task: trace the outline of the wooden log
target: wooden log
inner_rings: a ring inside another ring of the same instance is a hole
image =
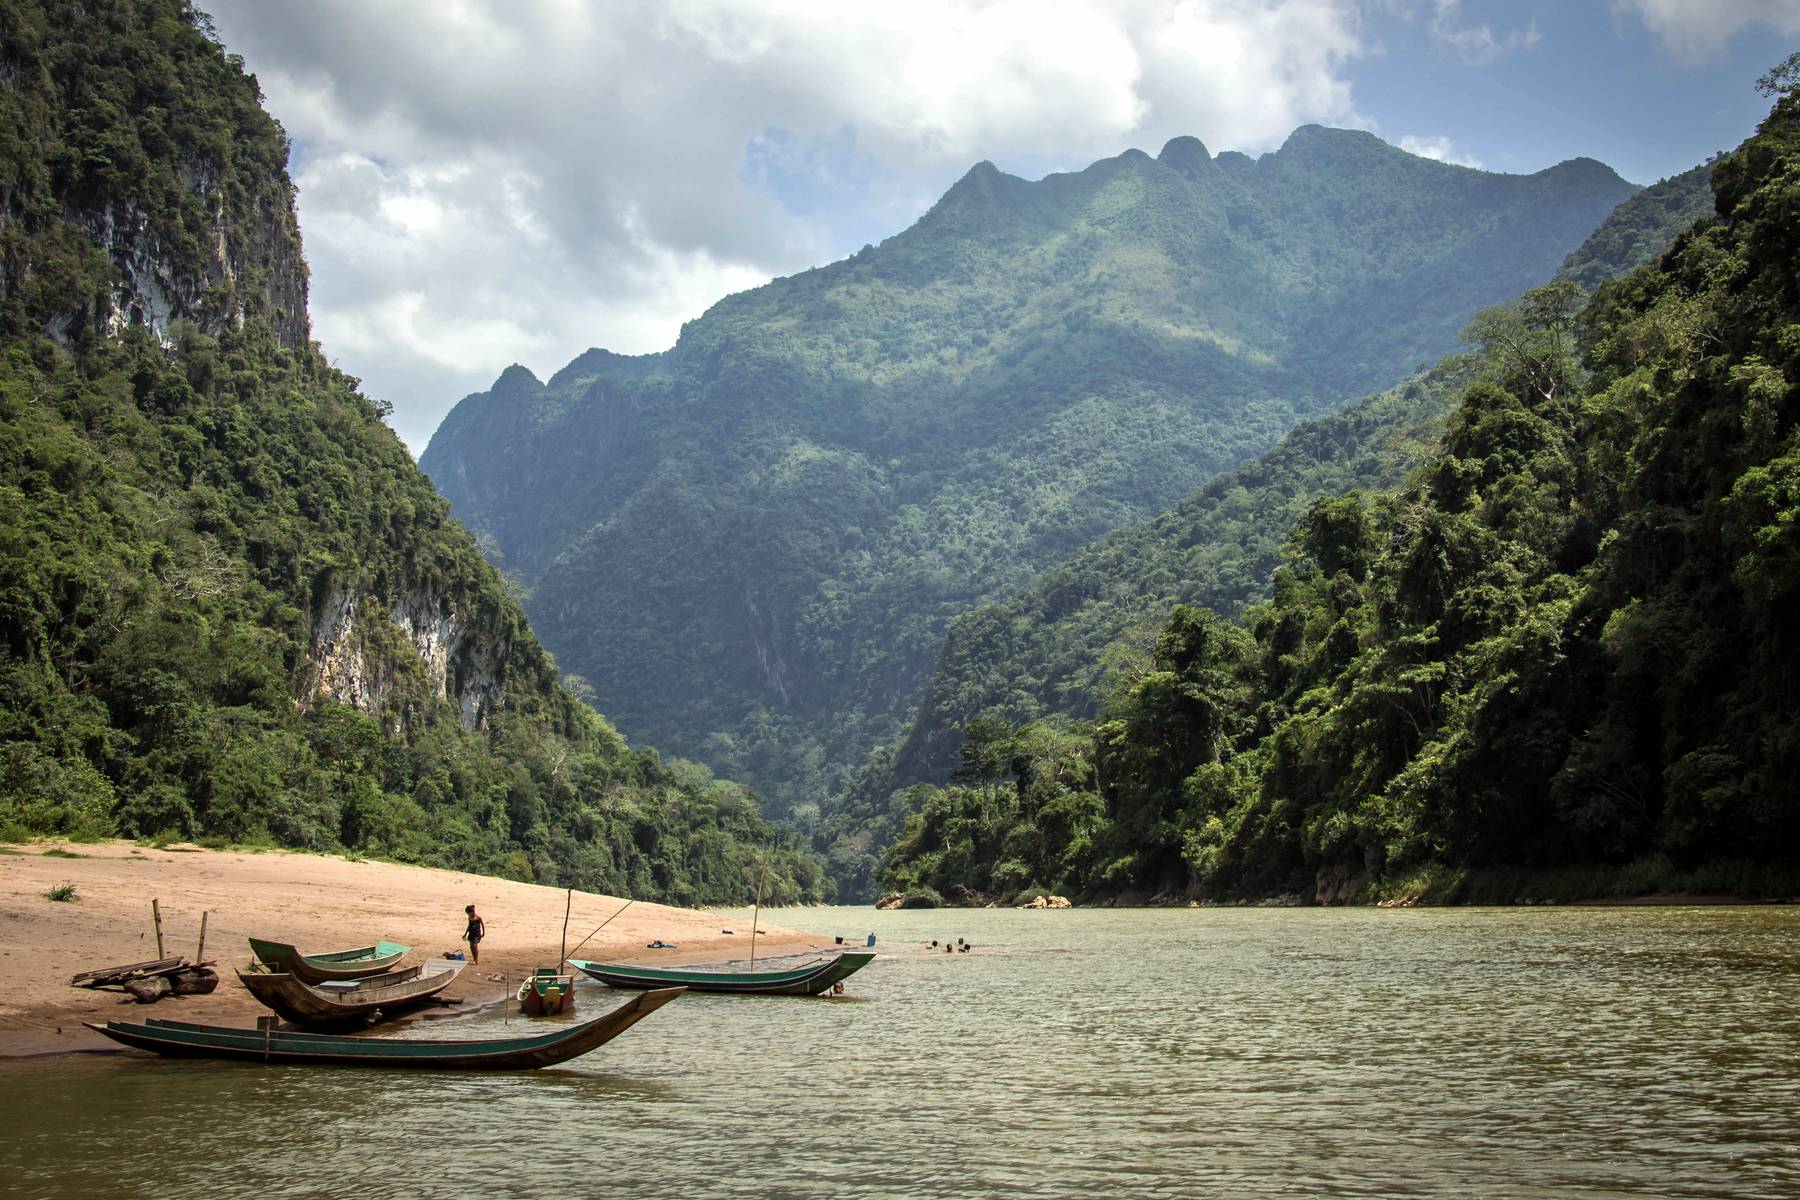
[[[180,969],[186,962],[185,958],[176,957],[103,968],[77,974],[70,981],[71,986],[89,988],[120,985],[128,979]]]
[[[172,992],[173,986],[168,976],[160,975],[153,977],[128,981],[124,985],[124,989],[128,992],[141,1004],[153,1003]]]
[[[159,900],[154,897],[152,901],[153,923],[157,944],[157,950],[159,958],[164,957],[164,947],[159,905]]]

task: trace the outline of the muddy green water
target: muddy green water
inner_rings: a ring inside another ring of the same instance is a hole
[[[1247,910],[876,913],[865,908],[780,912],[777,920],[859,939],[873,929],[887,954],[851,980],[847,1000],[685,997],[596,1053],[559,1070],[491,1077],[175,1062],[128,1054],[0,1062],[0,1194],[34,1196],[726,1196],[819,1197],[1667,1196],[1800,1197],[1800,908],[1419,910]],[[977,946],[971,955],[928,953],[920,942],[962,936]],[[500,1031],[498,1013],[450,1024],[472,1035]],[[601,1012],[615,994],[584,987],[583,1016]]]

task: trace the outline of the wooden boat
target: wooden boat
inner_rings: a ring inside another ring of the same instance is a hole
[[[834,984],[859,970],[876,956],[872,951],[847,951],[819,963],[786,970],[734,972],[689,968],[659,968],[620,964],[603,964],[580,960],[570,960],[571,965],[614,988],[641,989],[681,986],[693,991],[773,995],[814,995],[829,991]]]
[[[301,955],[293,945],[265,941],[253,937],[248,939],[255,956],[272,969],[290,973],[309,983],[358,979],[381,974],[393,968],[411,947],[383,941],[371,946],[319,954]]]
[[[267,1063],[323,1064],[447,1070],[517,1070],[554,1066],[596,1049],[683,993],[683,988],[652,990],[593,1020],[538,1036],[473,1040],[377,1038],[198,1025],[172,1021],[86,1023],[88,1027],[122,1044],[172,1057],[224,1058]]]
[[[379,1015],[384,1018],[430,999],[455,981],[465,964],[459,961],[438,960],[360,980],[310,984],[289,973],[238,972],[239,981],[262,1003],[290,1022],[315,1025],[364,1025]]]
[[[522,1012],[530,1016],[545,1016],[574,1011],[574,975],[561,974],[553,968],[537,968],[533,975],[522,982],[517,993]]]

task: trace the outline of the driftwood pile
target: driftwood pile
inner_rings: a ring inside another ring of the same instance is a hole
[[[199,995],[211,993],[218,985],[219,977],[214,968],[217,960],[195,963],[182,956],[99,969],[78,974],[71,979],[71,986],[93,989],[116,988],[127,992],[140,1003],[153,1003],[167,995]]]

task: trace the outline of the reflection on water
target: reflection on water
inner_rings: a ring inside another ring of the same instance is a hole
[[[688,995],[596,1053],[557,1070],[497,1077],[167,1062],[126,1054],[1,1063],[0,1193],[41,1196],[148,1194],[142,1181],[173,1177],[175,1195],[496,1195],[863,1196],[1800,1196],[1800,909],[1582,909],[1510,910],[812,911],[788,919],[854,940],[877,931],[883,956],[847,982],[851,1000]],[[431,1036],[502,1033],[500,1013],[431,1027]],[[584,984],[580,1016],[603,1012],[618,996]],[[922,942],[963,936],[977,946],[972,954],[931,953]]]

